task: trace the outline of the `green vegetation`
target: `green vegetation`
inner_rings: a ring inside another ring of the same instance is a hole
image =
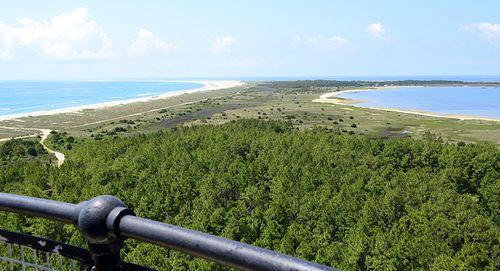
[[[72,136],[68,136],[67,132],[64,132],[60,133],[56,131],[51,131],[50,136],[50,147],[53,147],[54,149],[61,150],[71,150],[73,146],[73,144],[77,143],[76,139]]]
[[[51,116],[28,117],[18,121],[3,121],[0,126],[1,138],[36,134],[35,126],[55,129],[44,143],[50,148],[64,152],[67,159],[60,169],[52,164],[53,159],[36,140],[0,142],[0,185],[3,191],[77,203],[100,194],[113,194],[123,199],[138,215],[254,244],[347,270],[498,270],[500,266],[499,252],[500,166],[500,122],[446,119],[314,102],[321,94],[344,89],[388,85],[462,85],[464,82],[434,81],[367,82],[357,81],[299,81],[250,83],[245,87],[184,95],[167,99]],[[166,270],[220,270],[218,266],[179,253],[128,240],[125,251],[126,260]],[[70,226],[9,214],[0,214],[0,227],[30,233],[84,246],[82,237]]]
[[[427,132],[419,139],[376,139],[344,133],[318,126],[299,131],[291,118],[289,122],[242,120],[221,125],[201,125],[193,127],[176,127],[172,129],[123,137],[103,136],[101,140],[76,140],[61,169],[36,160],[10,164],[0,171],[0,186],[3,191],[76,203],[101,194],[115,194],[141,216],[261,246],[346,270],[498,270],[500,263],[500,152],[495,146],[486,144],[445,144],[439,137]],[[219,266],[172,251],[133,241],[126,241],[125,260],[165,270],[223,270]],[[0,212],[0,228],[27,232],[84,246],[81,235],[70,226]],[[332,120],[338,120],[345,129],[354,123],[350,118],[332,114]],[[262,117],[281,113],[266,106],[258,109]],[[365,127],[361,114],[354,114],[357,125],[356,131]],[[278,106],[282,110],[289,110],[289,104]],[[0,159],[8,157],[2,151]]]
[[[0,138],[6,138],[33,134],[38,131],[28,129],[34,127],[43,127],[60,131],[76,138],[91,138],[99,140],[107,137],[124,136],[145,133],[178,126],[221,124],[240,119],[254,119],[286,121],[298,129],[305,130],[317,126],[347,134],[364,135],[371,138],[396,138],[403,137],[422,138],[427,131],[440,135],[445,142],[458,143],[492,142],[500,148],[500,122],[477,120],[461,120],[432,117],[368,109],[346,105],[326,104],[312,102],[322,94],[352,88],[381,86],[386,84],[401,85],[464,85],[464,82],[446,81],[405,81],[385,82],[341,81],[294,81],[290,82],[250,82],[244,87],[189,94],[170,98],[93,110],[85,110],[79,113],[71,113],[48,116],[26,117],[19,121],[0,121]],[[65,151],[64,146],[52,146],[61,151]],[[477,83],[466,83],[471,86]],[[2,126],[12,128],[6,130]],[[356,128],[350,127],[354,123]]]
[[[41,160],[46,161],[50,160],[48,153],[43,147],[42,145],[35,141],[29,140],[14,139],[6,142],[0,145],[0,166],[5,166],[10,164],[14,162],[18,162],[26,160]]]
[[[330,88],[353,88],[388,86],[419,86],[424,85],[428,86],[445,85],[482,85],[486,84],[495,85],[500,85],[500,83],[491,83],[455,81],[443,80],[409,80],[387,81],[359,81],[325,80],[299,80],[297,81],[272,81],[263,83],[262,85],[272,88],[293,89],[313,89],[329,87]]]

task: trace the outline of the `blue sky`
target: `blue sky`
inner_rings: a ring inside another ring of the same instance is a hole
[[[31,1],[17,0],[13,1],[1,1],[0,20],[0,79],[91,79],[124,78],[233,77],[264,76],[382,76],[405,75],[500,75],[500,1],[321,1],[317,0],[301,1],[233,1],[113,1]]]

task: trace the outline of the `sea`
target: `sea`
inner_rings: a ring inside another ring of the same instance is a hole
[[[166,93],[203,87],[204,85],[199,83],[177,82],[147,81],[0,81],[0,116],[15,115],[40,111],[44,111],[69,108],[102,103],[158,96]]]
[[[149,79],[147,80],[121,80],[111,81],[107,80],[93,81],[0,81],[0,116],[27,114],[33,112],[70,108],[109,102],[141,98],[152,97],[171,92],[198,88],[204,85],[199,83],[177,82],[173,79]],[[444,114],[465,115],[500,119],[500,88],[464,87],[442,87],[438,88],[428,87],[425,88],[404,88],[387,91],[377,91],[350,93],[345,93],[340,97],[367,101],[358,105],[364,106],[403,109],[414,109]],[[241,80],[245,81],[304,80],[370,80],[377,81],[406,80],[456,80],[468,82],[500,82],[500,76],[403,76],[325,77],[251,77],[229,78],[182,78],[178,80]]]
[[[496,87],[404,87],[379,90],[348,92],[341,93],[338,97],[349,99],[363,101],[355,105],[367,107],[386,108],[409,110],[418,110],[425,111],[447,115],[459,115],[500,119],[500,88]]]

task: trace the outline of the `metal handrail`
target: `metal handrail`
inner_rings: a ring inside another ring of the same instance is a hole
[[[296,258],[270,250],[208,234],[138,217],[118,199],[112,196],[100,196],[76,205],[67,203],[4,193],[0,193],[0,210],[46,218],[68,224],[74,224],[82,233],[87,241],[94,260],[95,269],[99,271],[109,271],[121,270],[120,249],[123,245],[123,240],[130,238],[155,244],[164,247],[184,252],[193,256],[207,259],[223,265],[243,270],[283,271],[287,270],[306,271],[335,271],[332,268]]]

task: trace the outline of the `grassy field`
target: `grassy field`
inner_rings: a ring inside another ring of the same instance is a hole
[[[320,92],[283,93],[256,88],[242,93],[236,100],[246,106],[216,114],[208,119],[194,121],[192,124],[221,123],[240,118],[279,119],[291,122],[299,129],[306,129],[314,127],[319,127],[342,133],[361,134],[371,137],[391,138],[396,137],[415,137],[419,138],[429,132],[441,137],[444,141],[453,142],[463,141],[468,142],[492,142],[500,147],[500,122],[476,120],[462,120],[446,118],[440,118],[370,109],[344,105],[317,103],[312,101],[322,94],[334,91],[326,89]]]
[[[78,138],[85,137],[100,138],[106,136],[116,136],[153,131],[180,125],[194,125],[219,124],[243,118],[274,119],[283,120],[291,123],[298,129],[308,129],[312,128],[325,129],[336,133],[355,134],[376,138],[414,137],[419,138],[430,132],[440,137],[446,142],[490,142],[500,147],[500,122],[475,120],[462,120],[432,117],[362,108],[346,105],[327,104],[314,102],[321,94],[335,91],[328,88],[309,90],[276,89],[252,83],[243,87],[182,95],[166,99],[116,106],[108,108],[56,115],[25,118],[18,120],[0,122],[0,126],[16,127],[16,130],[0,128],[0,138],[34,134],[37,130],[24,130],[20,128],[43,128],[57,130]]]
[[[181,111],[193,104],[202,101],[206,103],[207,99],[216,99],[230,95],[236,91],[235,89],[223,89],[182,95],[164,99],[121,105],[105,108],[84,110],[80,112],[52,115],[32,117],[27,117],[15,120],[0,121],[0,138],[25,135],[28,133],[22,128],[44,128],[69,132],[77,136],[85,136],[90,134],[90,131],[112,128],[119,125],[121,120],[134,121],[133,127],[139,129],[149,125],[154,122],[158,121],[157,117],[164,117],[164,111],[175,112]],[[13,127],[18,129],[6,129],[1,127]]]

